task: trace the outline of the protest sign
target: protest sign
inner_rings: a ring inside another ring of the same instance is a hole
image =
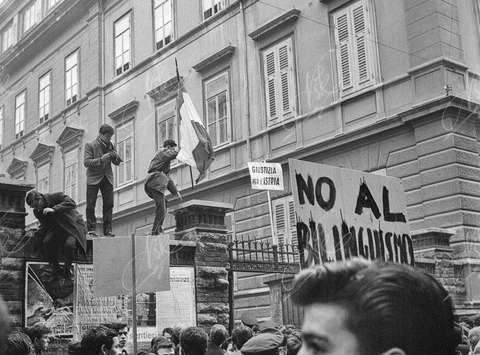
[[[283,175],[281,164],[277,163],[255,162],[248,162],[248,166],[250,174],[252,189],[263,190],[284,190]]]
[[[356,256],[414,265],[413,245],[409,230],[406,212],[406,199],[401,181],[396,178],[388,177],[320,164],[289,159],[290,174],[297,222],[296,226],[301,264],[302,268],[329,261],[339,261]]]
[[[132,237],[120,237],[110,238],[98,238],[93,240],[94,288],[94,293],[96,297],[106,296],[127,295],[132,294],[133,290],[132,273]],[[165,291],[170,290],[169,275],[170,260],[169,239],[167,235],[157,235],[153,236],[135,236],[135,250],[135,262],[136,293],[146,292]]]

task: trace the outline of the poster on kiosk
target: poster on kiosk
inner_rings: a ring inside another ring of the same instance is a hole
[[[406,213],[406,199],[401,179],[299,160],[289,159],[290,176],[296,215],[296,226],[299,248],[301,267],[305,268],[312,265],[332,261],[339,261],[358,256],[372,260],[377,259],[398,263],[414,265],[413,245]]]

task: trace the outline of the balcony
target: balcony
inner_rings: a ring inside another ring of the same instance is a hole
[[[22,34],[17,42],[5,52],[0,55],[0,66],[4,67],[7,71],[11,72],[20,67],[33,58],[34,58],[44,49],[46,44],[54,42],[56,38],[62,35],[71,28],[71,24],[76,22],[86,14],[89,8],[95,0],[64,0],[44,16],[40,22],[35,25],[25,33]]]

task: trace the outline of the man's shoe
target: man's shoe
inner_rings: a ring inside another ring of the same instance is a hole
[[[98,235],[97,233],[93,231],[89,231],[87,234],[87,237],[95,238],[99,236]]]
[[[110,230],[109,232],[105,232],[104,235],[104,237],[115,237],[115,233],[114,235]]]

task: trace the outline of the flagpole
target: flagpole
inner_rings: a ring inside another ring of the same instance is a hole
[[[175,58],[175,63],[178,89],[178,93],[180,94],[181,87],[179,86],[181,85],[180,81],[180,77],[178,67],[178,63],[176,57]],[[189,166],[190,175],[191,179],[192,189],[194,188],[194,184],[192,168],[193,167]],[[178,135],[177,140],[181,145],[180,138],[180,133],[178,129]],[[179,113],[179,109],[177,106],[177,115],[181,120],[181,116]]]
[[[133,348],[134,354],[137,354],[137,327],[136,323],[137,317],[137,312],[136,289],[136,259],[135,233],[133,233],[131,239],[132,237],[132,295],[132,319],[133,341]]]

